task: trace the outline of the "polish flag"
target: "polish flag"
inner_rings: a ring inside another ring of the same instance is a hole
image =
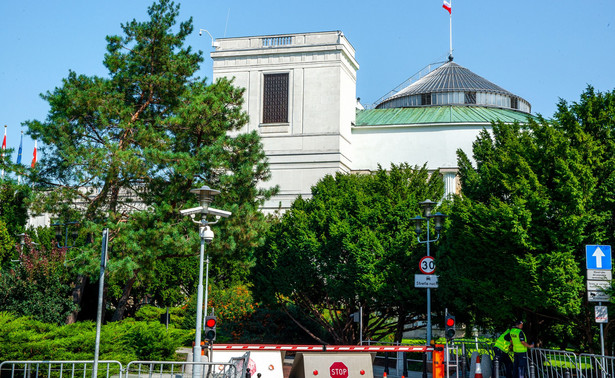
[[[35,140],[33,155],[32,163],[31,164],[31,168],[34,168],[36,163],[37,157],[37,141]]]
[[[447,10],[450,15],[452,12],[452,8],[450,2],[443,0],[443,5],[442,7],[446,10]]]

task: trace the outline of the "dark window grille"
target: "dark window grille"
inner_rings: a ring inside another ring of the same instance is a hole
[[[431,105],[432,101],[431,100],[431,93],[426,93],[428,94],[421,94],[421,104],[424,105]]]
[[[519,107],[518,104],[518,99],[513,97],[511,97],[511,108],[516,109],[520,108]]]
[[[289,73],[282,73],[280,74],[268,74],[264,75],[263,106],[263,123],[288,123],[288,101],[289,79]]]
[[[465,96],[464,103],[467,104],[476,104],[476,92],[465,92]]]

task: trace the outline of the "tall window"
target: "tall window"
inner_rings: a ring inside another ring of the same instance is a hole
[[[519,107],[518,103],[518,99],[514,97],[511,97],[511,108],[516,109],[520,108]]]
[[[289,82],[289,73],[280,73],[278,74],[265,74],[264,77],[263,102],[263,123],[288,123],[288,104]]]
[[[476,92],[465,92],[465,96],[464,101],[465,104],[476,104],[477,102],[476,96]]]

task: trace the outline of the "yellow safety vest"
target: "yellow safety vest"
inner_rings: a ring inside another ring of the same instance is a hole
[[[513,345],[513,352],[516,353],[523,353],[527,352],[527,347],[522,344],[520,339],[520,335],[522,332],[522,330],[518,328],[513,328],[510,332],[511,337]]]
[[[507,353],[509,352],[510,341],[508,341],[504,338],[511,332],[510,328],[503,333],[499,336],[494,345],[494,346]]]

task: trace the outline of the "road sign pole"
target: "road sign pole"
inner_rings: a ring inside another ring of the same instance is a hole
[[[105,270],[107,261],[108,243],[108,229],[104,228],[102,236],[102,240],[101,261],[99,279],[99,289],[97,313],[95,345],[94,360],[92,374],[92,378],[97,378],[99,354],[101,331],[102,317],[103,305],[104,283]]]
[[[427,302],[427,326],[426,341],[426,345],[431,345],[432,334],[431,311],[431,290],[428,286],[427,290],[427,294],[426,298]],[[427,257],[431,256],[430,255],[430,222],[428,217],[426,224],[427,232],[427,239],[426,248],[427,246],[426,253]]]
[[[603,324],[605,324],[601,322],[600,325],[600,331],[601,349],[601,355],[603,356],[605,355],[604,342],[604,335]],[[599,306],[602,306],[602,302],[599,302]]]
[[[599,322],[600,330],[601,354],[605,356],[604,341],[604,322],[608,322],[608,312],[607,308],[602,306],[602,301],[609,301],[609,295],[605,293],[605,289],[609,288],[612,277],[611,245],[585,245],[586,254],[588,301],[597,301],[598,305],[595,310],[596,312],[596,321]]]

